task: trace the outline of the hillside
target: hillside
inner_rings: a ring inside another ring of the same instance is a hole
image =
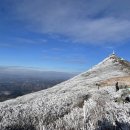
[[[119,77],[130,77],[130,63],[120,58],[113,54],[108,57],[98,64],[89,70],[69,80],[59,84],[51,88],[30,94],[0,103],[0,130],[108,130],[112,130],[119,129],[126,130],[130,129],[130,103],[125,101],[126,96],[129,96],[129,90],[125,89],[121,89],[116,92],[115,88],[115,79],[112,85],[104,83],[104,86],[99,89],[97,84],[99,84],[104,81],[105,82],[110,79],[116,78],[118,81]]]

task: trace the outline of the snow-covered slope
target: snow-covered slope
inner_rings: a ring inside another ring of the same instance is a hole
[[[120,58],[115,55],[111,55],[97,65],[91,69],[69,80],[55,86],[46,90],[45,90],[30,94],[0,103],[0,130],[73,130],[71,129],[78,130],[82,129],[87,130],[94,130],[98,127],[103,123],[109,124],[112,128],[112,126],[116,127],[117,123],[119,124],[124,123],[122,128],[125,130],[124,128],[129,125],[130,119],[130,104],[128,103],[124,104],[124,105],[114,102],[115,96],[120,96],[124,90],[120,90],[119,92],[115,92],[115,86],[105,86],[98,90],[97,83],[101,83],[99,82],[110,78],[117,77],[130,76],[130,63]]]

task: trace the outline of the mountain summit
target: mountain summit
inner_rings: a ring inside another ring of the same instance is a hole
[[[97,81],[100,80],[98,81],[105,79],[113,77],[117,77],[126,76],[130,75],[130,62],[127,61],[122,58],[121,58],[114,54],[111,54],[110,56],[106,58],[101,62],[95,66],[91,68],[91,69],[86,72],[85,72],[82,74],[80,75],[90,80],[91,78],[93,81]]]
[[[122,86],[118,90],[114,87],[119,87],[121,86],[115,86],[119,80],[126,79],[126,76],[128,80],[129,80],[130,72],[130,63],[127,61],[119,57],[114,54],[112,54],[101,62],[87,71],[69,80],[55,86],[46,90],[41,91],[30,94],[0,103],[0,130],[100,130],[104,130],[108,129],[112,130],[119,129],[125,130],[130,129],[130,114],[129,116],[130,110],[130,103],[126,102],[126,98],[129,99],[129,85],[125,81]],[[112,81],[112,84],[109,83]]]

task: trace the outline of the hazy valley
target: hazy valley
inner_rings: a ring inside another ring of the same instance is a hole
[[[55,72],[47,72],[35,70],[28,69],[15,67],[0,67],[0,102],[3,101],[20,96],[30,93],[38,91],[49,88],[66,80],[74,76],[74,74]]]

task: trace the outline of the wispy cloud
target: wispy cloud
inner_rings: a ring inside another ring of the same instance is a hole
[[[8,41],[7,42],[5,38],[4,42],[2,42],[0,43],[0,47],[9,48],[18,48],[24,45],[35,45],[46,44],[48,41],[46,39],[38,38],[34,38],[36,39],[32,38],[18,37],[8,37]]]
[[[129,9],[130,1],[128,0],[123,1],[121,0],[116,1],[110,0],[97,0],[99,1],[91,0],[46,0],[25,0],[19,1],[13,0],[15,3],[13,7],[15,16],[19,19],[24,21],[24,22],[28,23],[28,28],[34,30],[38,32],[47,34],[52,35],[56,35],[65,37],[69,39],[74,42],[78,42],[96,44],[105,44],[103,43],[112,44],[117,44],[123,42],[127,40],[130,40],[130,8]]]
[[[0,49],[1,47],[4,48],[2,47],[7,48],[11,48],[15,46],[8,44],[10,43],[0,43]]]
[[[43,60],[53,62],[58,62],[62,63],[76,65],[74,64],[79,65],[83,65],[87,64],[87,61],[85,56],[78,55],[76,56],[71,56],[71,58],[67,56],[62,57],[64,56],[59,57],[61,56],[53,56],[49,55],[51,56],[47,55],[44,55],[42,58]]]
[[[18,43],[27,44],[32,44],[30,45],[34,44],[32,45],[39,44],[44,44],[48,41],[45,39],[40,39],[42,38],[38,39],[40,38],[36,39],[33,39],[20,37],[16,37],[12,39],[18,42]]]

